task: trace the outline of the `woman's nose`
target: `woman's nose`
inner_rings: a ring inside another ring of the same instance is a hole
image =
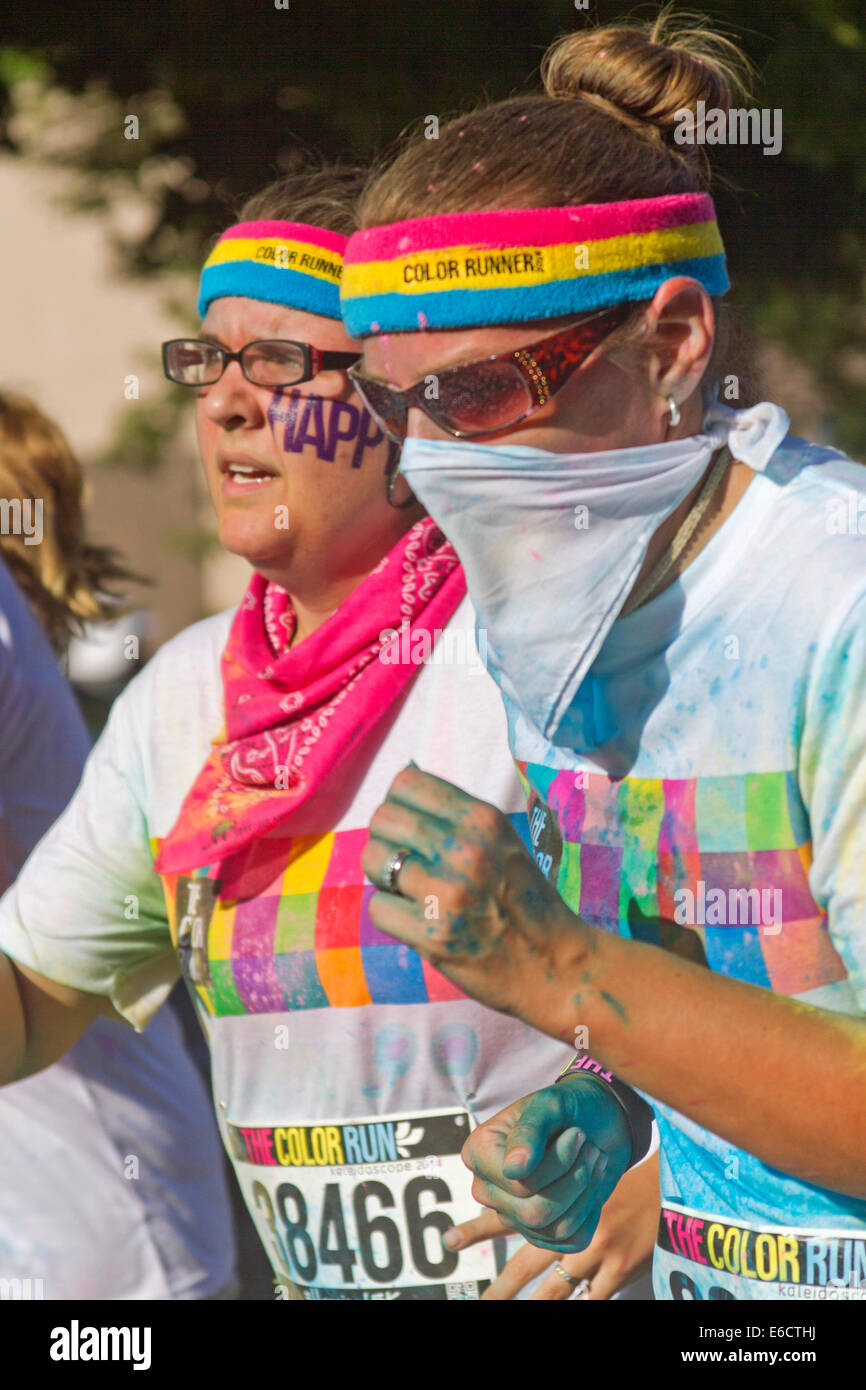
[[[208,387],[201,399],[201,405],[208,419],[224,427],[243,425],[260,425],[267,416],[261,398],[261,389],[254,386],[245,377],[238,362],[231,361],[219,381]]]
[[[442,438],[444,433],[426,414],[423,410],[416,406],[411,406],[407,413],[406,433],[408,437],[434,439]]]

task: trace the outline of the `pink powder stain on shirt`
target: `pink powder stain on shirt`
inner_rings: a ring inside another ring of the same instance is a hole
[[[417,311],[417,321],[420,329],[428,327],[429,323],[428,317],[426,315],[423,311]]]

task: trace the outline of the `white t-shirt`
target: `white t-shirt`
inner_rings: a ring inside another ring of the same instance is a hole
[[[307,1285],[309,1298],[365,1299],[476,1299],[507,1255],[503,1241],[444,1256],[438,1232],[478,1212],[459,1153],[470,1127],[518,1098],[555,1080],[572,1049],[469,999],[406,947],[377,932],[365,910],[372,892],[359,866],[370,820],[394,777],[410,760],[507,812],[527,839],[522,790],[507,749],[505,721],[498,692],[474,652],[472,608],[464,599],[428,663],[332,780],[293,819],[219,867],[167,880],[166,896],[152,866],[156,847],[169,831],[223,721],[219,662],[233,615],[226,613],[193,626],[163,647],[120,697],[88,764],[80,790],[0,905],[0,948],[58,981],[106,994],[138,1029],[146,1024],[180,973],[178,953],[210,1040],[216,1112],[239,1182],[282,1287]],[[138,901],[138,920],[125,921],[122,906],[131,893]]]
[[[516,711],[512,711],[511,744],[529,785],[550,878],[572,908],[593,925],[666,948],[723,975],[824,1009],[864,1017],[866,999],[866,470],[835,452],[789,437],[750,484],[735,511],[673,585],[613,626],[563,723],[562,746],[554,747]],[[783,1173],[654,1100],[661,1139],[662,1219],[654,1269],[657,1299],[809,1299],[866,1297],[866,1202]],[[761,1055],[746,1055],[731,1036],[731,1088],[741,1068],[761,1068]],[[573,595],[551,596],[562,603],[564,633],[576,611]],[[792,1093],[792,1108],[809,1101]]]
[[[68,1299],[198,1299],[216,1292],[234,1277],[234,1240],[219,1143],[205,1088],[185,1049],[181,1028],[170,1008],[160,1011],[143,1039],[118,1022],[97,1019],[61,1061],[29,1078],[0,1089],[0,1275],[5,1297]],[[29,851],[64,808],[78,782],[90,744],[81,716],[41,629],[4,566],[0,565],[0,881],[13,879]],[[45,911],[62,920],[66,909],[62,884],[45,881]]]

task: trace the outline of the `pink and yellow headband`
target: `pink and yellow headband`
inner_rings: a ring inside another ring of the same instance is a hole
[[[212,300],[226,296],[238,296],[271,302],[337,319],[341,317],[339,293],[347,237],[309,224],[266,220],[235,224],[222,235],[207,259],[201,275],[198,309],[203,318]]]
[[[357,338],[380,332],[473,326],[542,319],[651,298],[665,280],[679,274],[698,280],[711,295],[723,295],[729,288],[724,252],[711,197],[705,194],[685,194],[604,204],[540,209],[513,209],[418,218],[356,232],[348,241],[341,290],[343,321],[350,336]]]

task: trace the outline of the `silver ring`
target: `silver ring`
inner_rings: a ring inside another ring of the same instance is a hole
[[[397,885],[397,877],[404,864],[414,851],[410,849],[402,849],[394,852],[387,863],[385,873],[385,890],[393,894],[403,896]]]
[[[580,1279],[569,1274],[561,1264],[555,1264],[555,1271],[558,1275],[572,1286],[578,1296],[585,1294],[590,1289],[590,1282],[587,1278]]]

